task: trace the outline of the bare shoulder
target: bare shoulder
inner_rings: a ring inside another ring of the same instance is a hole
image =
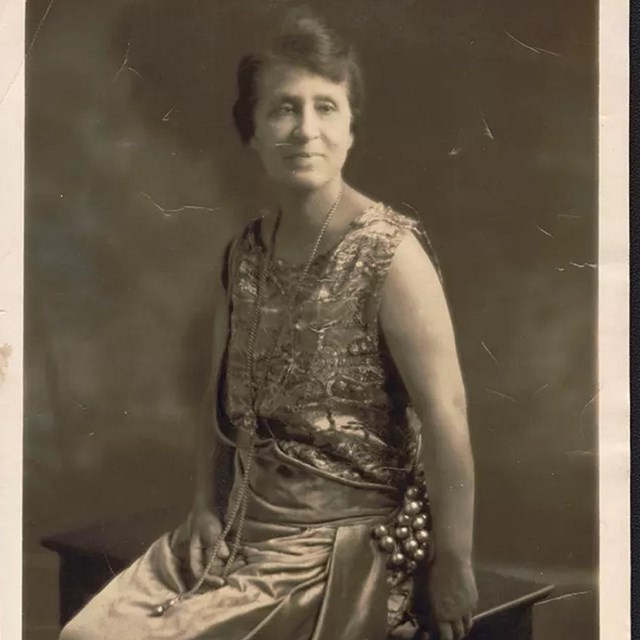
[[[449,323],[449,311],[441,281],[435,266],[417,237],[412,233],[406,233],[398,245],[390,265],[382,290],[380,317],[383,328],[389,331],[405,331],[416,323],[433,326]]]
[[[400,287],[405,290],[418,289],[423,296],[430,291],[441,290],[441,283],[435,266],[423,246],[414,233],[406,233],[398,244],[390,266],[385,285],[385,290],[393,289]]]
[[[423,357],[434,358],[438,355],[444,355],[448,358],[455,353],[455,344],[452,323],[447,302],[437,270],[418,239],[411,233],[407,233],[403,238],[396,250],[383,287],[380,314],[381,327],[392,350],[394,360],[419,359]]]

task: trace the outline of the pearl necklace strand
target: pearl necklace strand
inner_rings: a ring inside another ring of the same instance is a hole
[[[263,302],[266,283],[273,269],[275,242],[282,215],[280,209],[272,231],[268,252],[262,268],[258,284],[252,322],[247,345],[246,370],[246,382],[252,396],[251,407],[245,414],[240,428],[249,433],[249,444],[243,477],[235,503],[228,514],[227,523],[212,551],[210,559],[195,584],[188,591],[184,591],[152,609],[152,615],[161,616],[169,609],[182,600],[192,596],[198,592],[218,557],[220,549],[230,532],[237,517],[238,525],[231,550],[222,572],[223,586],[239,550],[246,517],[249,477],[255,453],[255,438],[258,426],[257,411],[265,396],[270,361],[278,344],[284,325],[273,333],[271,342],[265,356],[265,372],[261,389],[256,385],[254,353]],[[315,240],[313,247],[294,290],[288,301],[285,317],[291,317],[302,286],[308,275],[330,223],[343,195],[344,185],[341,185],[338,195],[328,212]]]

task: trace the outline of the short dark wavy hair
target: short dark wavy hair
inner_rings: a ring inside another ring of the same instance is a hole
[[[320,18],[308,9],[299,9],[288,14],[265,48],[242,58],[237,71],[237,82],[238,96],[233,108],[233,116],[236,128],[243,143],[248,144],[253,137],[255,130],[254,111],[258,98],[258,83],[260,71],[269,63],[282,62],[301,67],[335,82],[347,81],[348,95],[352,118],[351,128],[355,132],[357,121],[362,112],[364,100],[364,87],[361,68],[354,47],[348,44]]]

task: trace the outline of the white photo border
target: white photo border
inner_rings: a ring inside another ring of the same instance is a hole
[[[629,250],[628,221],[629,57],[628,53],[629,5],[625,0],[601,0],[599,7],[599,276],[598,338],[599,350],[599,397],[600,638],[630,639],[629,432]],[[3,566],[0,572],[0,637],[12,640],[22,638],[22,470],[23,379],[24,167],[25,41],[25,0],[6,0],[0,4],[0,200],[0,432],[0,545]]]

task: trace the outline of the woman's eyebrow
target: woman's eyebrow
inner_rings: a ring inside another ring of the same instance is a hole
[[[285,92],[276,94],[273,98],[273,102],[290,102],[295,104],[299,104],[303,101],[302,97],[298,95]],[[335,97],[328,94],[317,94],[313,95],[313,101],[328,101],[334,103],[338,102]]]
[[[314,99],[318,101],[326,101],[330,102],[335,103],[337,102],[335,98],[335,97],[325,94],[318,94],[314,96]]]
[[[276,102],[285,102],[298,103],[301,101],[300,97],[293,94],[282,92],[284,93],[279,93],[274,96],[273,101]]]

